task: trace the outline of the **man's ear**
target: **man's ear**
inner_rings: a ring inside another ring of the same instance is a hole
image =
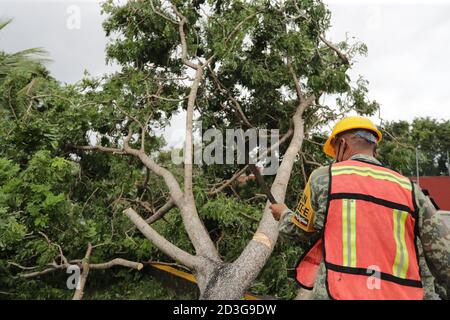
[[[336,161],[338,162],[342,161],[343,153],[344,148],[345,150],[345,145],[346,141],[343,137],[339,137],[341,138],[337,139],[336,146]],[[339,159],[340,158],[342,159]]]
[[[377,144],[374,148],[374,156],[376,159],[379,155],[378,148]]]

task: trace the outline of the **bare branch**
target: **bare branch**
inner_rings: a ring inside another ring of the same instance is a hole
[[[208,192],[208,195],[213,196],[211,195],[215,195],[219,193],[227,187],[234,181],[238,178],[243,174],[244,174],[248,167],[248,165],[245,165],[242,169],[238,170],[231,178],[224,181],[223,184],[215,189]]]
[[[172,4],[172,8],[180,20],[178,23],[179,27],[179,31],[181,43],[182,51],[182,58],[181,56],[182,61],[185,65],[197,70],[198,69],[200,69],[200,65],[198,65],[188,60],[187,55],[188,48],[187,47],[186,35],[184,29],[184,28],[187,23],[187,18],[182,14],[181,13],[174,4]]]
[[[179,261],[189,268],[193,269],[197,266],[198,261],[196,257],[186,252],[173,244],[163,237],[145,222],[131,207],[123,211],[126,215],[141,232],[141,233],[157,247],[162,251],[173,259]]]
[[[308,98],[303,101],[303,103],[299,103],[301,104],[298,106],[296,114],[295,113],[294,118],[302,118],[305,111],[309,106],[311,106],[316,99],[316,95],[315,94],[311,94]],[[321,95],[321,93],[318,94]],[[295,135],[295,132],[294,133]]]
[[[37,277],[51,273],[58,270],[67,268],[67,266],[65,265],[58,265],[54,264],[52,267],[39,271],[29,273],[21,274],[19,276],[26,279],[31,278]]]
[[[124,151],[128,154],[135,156],[140,159],[143,164],[149,169],[155,173],[163,178],[169,190],[169,192],[176,205],[179,207],[183,207],[184,204],[183,193],[177,181],[171,172],[157,164],[157,163],[144,153],[139,150],[134,149],[129,146],[128,143],[124,143]]]
[[[102,270],[111,268],[115,266],[121,266],[133,269],[140,270],[143,268],[143,264],[141,263],[136,262],[127,260],[120,258],[116,258],[108,262],[96,264],[89,264],[89,268],[93,270]]]
[[[145,152],[145,136],[147,131],[144,125],[141,130],[141,144],[140,151]]]
[[[173,102],[180,102],[185,100],[189,98],[189,96],[187,96],[180,98],[177,99],[173,98],[168,98],[160,96],[155,94],[152,94],[147,97],[152,98],[153,98],[166,101]]]
[[[234,181],[238,178],[247,170],[248,166],[248,164],[241,169],[236,172],[231,178],[224,181],[220,186],[215,189],[208,192],[208,195],[212,196],[217,194],[224,190],[227,187]],[[267,155],[277,147],[282,144],[286,142],[288,138],[292,136],[292,135],[294,131],[291,127],[283,136],[279,141],[264,152],[260,155],[259,154],[258,161]]]
[[[287,56],[287,65],[293,79],[295,85],[297,96],[301,104],[302,103],[304,102],[304,98],[299,80],[298,79],[294,69],[292,65],[292,60],[290,56]]]
[[[152,8],[152,9],[156,14],[160,16],[166,20],[170,22],[178,25],[179,23],[173,19],[168,16],[164,14],[160,11],[155,8],[152,0],[150,0],[150,4]]]
[[[80,215],[82,215],[84,211],[86,206],[87,206],[87,204],[90,200],[95,194],[99,189],[99,187],[97,187],[90,195],[83,205],[83,206],[80,212]]]
[[[147,222],[145,223],[151,224],[162,218],[163,216],[173,208],[175,204],[173,200],[171,198],[170,200],[155,212],[152,216],[145,220]]]
[[[185,168],[184,173],[184,183],[185,197],[190,200],[193,200],[192,185],[193,156],[193,119],[194,107],[196,99],[199,86],[203,76],[203,67],[196,70],[195,78],[190,90],[186,114],[186,133],[184,155],[184,164]]]
[[[350,64],[348,57],[338,48],[330,42],[326,40],[323,36],[319,35],[319,38],[331,49],[336,53],[346,66]]]
[[[89,264],[89,268],[92,270],[102,270],[111,268],[115,266],[121,266],[139,270],[143,269],[143,264],[138,262],[131,261],[120,258],[116,258],[108,262],[95,264]],[[70,265],[74,264],[79,265],[80,269],[83,269],[82,259],[75,259],[77,260],[72,260],[67,264],[61,264],[59,265],[54,263],[48,268],[41,271],[20,274],[19,276],[23,278],[30,278],[37,277],[51,273],[59,270],[66,269]],[[15,263],[9,263],[18,267],[24,270],[30,270],[38,268],[36,267],[24,267]],[[93,248],[97,246],[92,246]]]
[[[144,127],[142,123],[134,116],[132,115],[128,112],[116,104],[116,108],[122,113],[130,119],[131,119],[135,122],[141,127],[139,128],[143,128]]]
[[[314,144],[321,147],[324,145],[322,144],[317,142],[309,139],[306,139],[305,137],[304,141],[307,142]]]
[[[38,268],[38,266],[28,267],[26,267],[14,262],[8,262],[9,265],[12,265],[17,267],[23,270],[33,270]]]
[[[56,246],[58,248],[60,255],[59,253],[62,262],[65,264],[67,264],[68,263],[66,258],[63,253],[63,251],[60,245],[51,241],[48,237],[47,235],[42,232],[39,231],[38,233],[44,237],[50,246],[51,245]]]
[[[139,198],[134,199],[130,199],[124,198],[122,199],[130,202],[135,203],[139,205],[147,211],[152,215],[154,214],[154,210],[151,208],[149,203],[145,201],[140,200]]]
[[[185,228],[194,247],[199,254],[210,257],[212,259],[218,258],[218,256],[213,243],[209,236],[209,234],[197,213],[192,192],[192,183],[191,188],[190,196],[186,197],[180,187],[179,183],[171,172],[159,165],[141,150],[134,149],[129,146],[129,142],[132,136],[132,131],[130,127],[128,135],[124,140],[122,153],[132,155],[140,159],[145,166],[164,179],[165,183],[169,190],[170,196],[176,205],[180,210],[183,220]],[[188,172],[192,172],[192,163],[190,163],[191,169],[187,168]],[[190,109],[193,110],[193,101]],[[191,119],[191,131],[192,129],[192,117]]]
[[[248,215],[243,212],[240,211],[237,213],[248,219],[254,222],[259,222],[259,219],[256,218]],[[268,197],[265,195],[264,195],[264,196]]]
[[[210,65],[208,65],[208,69],[209,69],[213,78],[214,82],[219,90],[220,91],[227,95],[228,97],[233,103],[234,108],[242,121],[248,128],[253,128],[254,126],[250,123],[248,119],[244,113],[238,101],[233,97],[228,89],[221,83],[216,74],[213,70]]]
[[[212,56],[204,65],[199,65],[194,63],[187,58],[188,51],[185,27],[188,21],[186,17],[182,14],[173,3],[172,8],[179,20],[179,32],[182,52],[181,57],[183,64],[196,70],[195,75],[188,98],[186,122],[186,135],[184,161],[185,170],[184,175],[184,195],[181,191],[177,182],[171,173],[155,164],[150,158],[142,153],[137,153],[129,148],[125,143],[125,150],[129,153],[133,153],[138,156],[144,164],[156,173],[160,173],[163,177],[170,190],[171,197],[180,209],[186,230],[197,252],[202,255],[207,256],[213,259],[218,259],[218,255],[216,251],[213,243],[205,227],[200,219],[196,210],[192,188],[193,152],[193,112],[199,86],[203,76],[204,69],[212,59]],[[181,194],[184,199],[179,199]]]
[[[259,10],[255,12],[246,17],[240,22],[235,26],[235,27],[229,34],[225,40],[225,43],[227,43],[241,28],[246,22],[254,17],[262,11],[260,11]]]
[[[73,297],[72,300],[81,300],[84,294],[84,290],[90,270],[89,261],[92,251],[92,247],[91,243],[88,243],[88,248],[87,248],[85,256],[82,262],[82,265],[83,271],[81,275],[79,280],[79,284],[78,284]]]
[[[145,201],[143,201],[139,199],[123,199],[131,202],[136,203],[143,207],[145,210],[151,214],[151,216],[144,221],[150,225],[163,218],[165,214],[169,212],[175,205],[174,200],[170,199],[161,207],[155,212],[154,209],[151,208],[149,203]],[[133,227],[127,231],[127,233],[133,230],[135,228]]]
[[[105,147],[99,145],[93,146],[78,146],[74,145],[76,146],[71,146],[72,148],[80,150],[93,151],[99,151],[111,153],[115,154],[119,154],[123,155],[127,153],[122,150],[117,148]]]

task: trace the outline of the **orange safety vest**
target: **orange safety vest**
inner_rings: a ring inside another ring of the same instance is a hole
[[[423,300],[423,289],[420,274],[416,243],[418,210],[415,199],[413,182],[398,173],[384,167],[357,160],[349,160],[330,165],[330,181],[327,213],[322,237],[311,247],[301,259],[297,267],[297,280],[304,288],[313,289],[320,263],[325,259],[326,275],[326,284],[329,296],[334,299],[369,300],[387,299],[392,300]]]

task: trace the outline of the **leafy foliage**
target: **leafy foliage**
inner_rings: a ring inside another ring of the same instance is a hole
[[[382,159],[386,164],[408,176],[416,176],[416,158],[418,155],[419,165],[419,173],[423,176],[433,176],[448,175],[448,155],[450,151],[450,121],[439,120],[427,118],[418,118],[410,123],[405,121],[391,122],[384,125],[385,139],[381,146],[380,153]]]
[[[124,4],[109,0],[103,3],[102,9],[106,17],[103,27],[110,40],[106,57],[122,66],[116,73],[97,78],[87,75],[75,85],[62,85],[50,75],[43,64],[42,51],[34,49],[13,53],[0,52],[0,284],[5,298],[36,299],[69,299],[72,293],[65,286],[67,275],[61,271],[39,277],[27,279],[20,277],[25,273],[44,270],[49,264],[62,262],[61,251],[68,260],[82,259],[89,243],[96,245],[91,258],[92,263],[105,262],[117,257],[137,261],[170,261],[167,257],[136,230],[121,212],[130,205],[146,219],[150,214],[139,202],[158,209],[166,202],[168,195],[163,179],[144,169],[140,160],[118,154],[87,151],[78,147],[98,144],[104,147],[120,147],[131,129],[133,134],[130,144],[134,147],[143,147],[162,166],[171,171],[182,186],[183,168],[171,162],[170,155],[160,134],[176,113],[185,108],[191,74],[180,60],[180,37],[178,27],[168,20],[176,18],[170,8],[163,7],[158,15],[146,1],[130,1]],[[322,2],[309,0],[277,2],[271,1],[210,1],[172,1],[188,20],[185,32],[189,57],[201,61],[213,57],[198,93],[196,108],[204,128],[228,129],[246,127],[237,110],[238,105],[250,124],[258,128],[277,128],[284,134],[291,126],[291,117],[298,103],[291,72],[286,62],[290,56],[293,72],[299,76],[301,90],[306,93],[335,95],[339,112],[372,115],[380,106],[367,98],[367,81],[362,78],[352,81],[347,73],[351,65],[346,63],[319,38],[330,26],[330,12]],[[241,169],[240,165],[214,165],[194,168],[194,194],[198,212],[225,262],[231,262],[240,254],[255,232],[266,200],[256,195],[262,192],[253,180],[245,184],[235,183],[218,195],[210,195],[211,188]],[[412,125],[402,122],[386,125],[386,141],[381,150],[382,158],[395,169],[410,173],[412,166],[413,148],[398,148],[397,145],[418,146],[423,156],[423,173],[444,173],[443,161],[450,144],[449,123],[417,118]],[[94,270],[90,273],[85,297],[95,299],[132,299],[195,298],[197,293],[192,288],[181,294],[146,267],[143,272],[116,268],[104,271]],[[328,162],[320,147],[325,137],[321,127],[337,117],[337,110],[323,105],[318,100],[304,114],[306,137],[288,188],[286,203],[293,208],[302,191],[309,175],[319,164]],[[296,286],[292,276],[292,270],[304,248],[281,241],[251,289],[253,293],[287,299],[295,296]],[[174,208],[152,226],[164,237],[187,252],[194,253],[178,210]],[[345,40],[336,45],[350,58],[367,52],[366,45]],[[146,129],[145,142],[136,134]],[[281,145],[280,156],[286,151],[286,145]],[[161,1],[153,1],[155,7],[161,8]]]

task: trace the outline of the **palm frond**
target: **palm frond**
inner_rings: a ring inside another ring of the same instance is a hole
[[[5,21],[0,21],[0,30],[1,30],[7,26],[8,24],[12,22],[12,19],[9,19]]]
[[[30,48],[10,54],[8,53],[2,53],[0,56],[0,77],[4,76],[14,71],[18,72],[22,72],[37,73],[41,70],[43,64],[48,62],[52,60],[47,58],[48,52],[41,48]],[[10,19],[6,21],[0,21],[0,30],[7,26],[13,19]]]
[[[51,60],[45,57],[49,54],[46,51],[40,48],[32,48],[24,50],[11,54],[7,54],[0,58],[0,76],[6,75],[14,71],[20,72],[24,72],[37,73],[41,69],[41,65]]]

